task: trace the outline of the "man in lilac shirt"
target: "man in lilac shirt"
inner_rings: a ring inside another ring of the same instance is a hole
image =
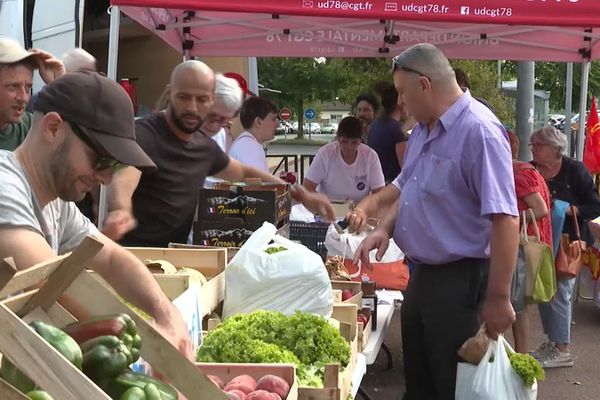
[[[402,171],[397,179],[381,191],[362,200],[348,218],[351,226],[357,228],[363,225],[367,217],[386,206],[395,211],[363,243],[356,256],[368,265],[368,251],[378,248],[378,258],[384,254],[392,234],[396,243],[411,259],[415,265],[401,311],[404,366],[407,392],[404,399],[454,399],[458,347],[477,332],[482,319],[486,324],[488,332],[494,338],[511,326],[515,318],[509,296],[512,276],[518,249],[518,217],[512,169],[511,155],[505,130],[490,110],[460,89],[449,62],[439,49],[429,44],[417,44],[394,58],[394,83],[408,110],[418,122],[410,137]]]

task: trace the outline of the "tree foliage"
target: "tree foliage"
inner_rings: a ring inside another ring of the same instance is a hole
[[[553,111],[564,111],[565,103],[566,89],[567,63],[535,62],[535,85],[536,89],[550,91],[550,109]],[[588,106],[592,95],[600,93],[600,61],[591,62],[589,81],[588,98]],[[581,64],[575,63],[573,70],[573,111],[577,112],[579,108],[580,98],[581,76]],[[516,79],[516,62],[505,62],[503,65],[503,75],[509,79]]]
[[[313,101],[329,101],[335,99],[340,88],[343,84],[342,76],[336,73],[335,68],[329,60],[309,58],[260,58],[258,62],[258,69],[261,83],[269,88],[280,90],[281,94],[270,93],[264,94],[280,106],[290,108],[298,120],[299,138],[303,136],[303,110]]]

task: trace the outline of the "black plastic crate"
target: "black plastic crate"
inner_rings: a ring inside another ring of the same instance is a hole
[[[309,223],[294,221],[289,221],[290,236],[290,240],[298,241],[311,250],[318,254],[319,254],[324,260],[327,254],[327,250],[324,243],[328,229],[330,224],[325,222],[319,222]]]

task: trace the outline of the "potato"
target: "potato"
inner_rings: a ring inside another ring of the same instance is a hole
[[[265,390],[276,394],[282,399],[286,399],[289,392],[290,388],[289,384],[282,378],[274,375],[265,375],[258,381],[256,386],[257,390]]]
[[[257,390],[255,391],[250,393],[246,396],[245,400],[273,400],[277,399],[276,395],[265,390]]]
[[[207,375],[208,378],[216,385],[221,389],[223,389],[224,385],[224,383],[222,379],[216,376],[212,375]]]
[[[224,389],[226,391],[230,391],[235,389],[239,390],[244,393],[247,394],[256,390],[256,383],[255,379],[248,375],[241,375],[234,378],[228,382]]]
[[[234,390],[236,389],[226,392],[226,393],[230,399],[235,400],[245,400],[246,394],[243,392],[239,390]]]

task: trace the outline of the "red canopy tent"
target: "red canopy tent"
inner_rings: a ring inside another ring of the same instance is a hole
[[[600,1],[596,0],[435,0],[355,0],[267,0],[259,1],[217,0],[112,0],[112,5],[120,5],[123,12],[156,34],[176,49],[191,56],[273,56],[384,57],[397,54],[411,45],[420,42],[429,42],[441,48],[449,58],[525,60],[579,62],[600,57]]]
[[[449,58],[582,62],[580,115],[585,115],[590,60],[600,58],[600,0],[458,0],[154,0],[111,0],[112,6],[108,69],[109,77],[116,78],[120,14],[121,10],[186,56],[220,56],[365,57],[389,57],[416,43],[428,42],[440,47]],[[99,221],[103,220],[105,196],[102,189]],[[584,142],[579,140],[578,159],[582,159]],[[584,124],[580,124],[580,137],[584,136]]]

